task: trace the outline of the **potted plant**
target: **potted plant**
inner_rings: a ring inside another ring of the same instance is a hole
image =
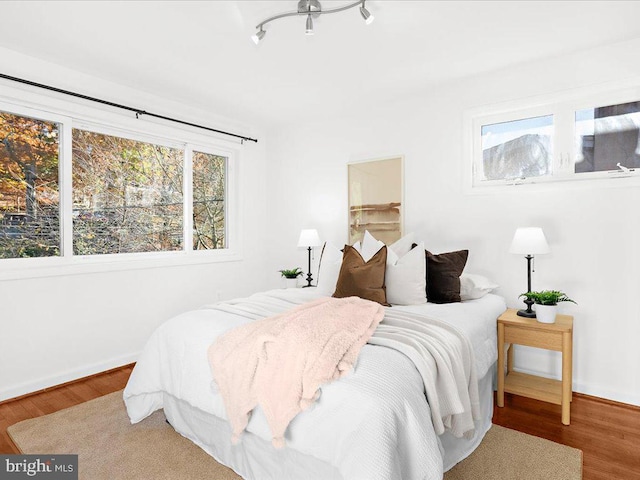
[[[518,297],[525,297],[529,300],[533,301],[536,306],[535,308],[537,320],[542,323],[554,323],[557,312],[557,304],[561,302],[571,302],[577,304],[564,293],[557,290],[542,290],[523,293]]]
[[[297,285],[297,277],[303,275],[303,273],[299,266],[294,269],[286,269],[278,270],[285,279],[287,289],[288,288],[295,288]]]

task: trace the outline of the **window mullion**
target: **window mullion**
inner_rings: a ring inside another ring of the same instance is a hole
[[[61,197],[61,204],[60,208],[61,216],[62,257],[71,258],[73,254],[73,204],[72,181],[72,123],[69,119],[62,124],[62,141],[60,147],[60,156],[62,161],[59,162],[60,193]]]
[[[573,129],[572,110],[566,105],[562,105],[555,109],[554,115],[555,119],[554,146],[554,156],[553,177],[565,177],[569,176],[573,173],[574,155],[575,150],[572,145],[573,141]]]
[[[193,149],[191,146],[187,145],[184,151],[183,187],[183,203],[184,219],[183,223],[184,233],[184,250],[188,252],[193,251]]]

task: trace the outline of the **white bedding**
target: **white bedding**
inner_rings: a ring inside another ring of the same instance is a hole
[[[322,395],[314,406],[296,417],[290,425],[286,435],[288,449],[307,457],[311,457],[331,467],[344,479],[441,479],[443,472],[443,454],[441,441],[435,433],[421,378],[415,367],[405,355],[383,346],[366,345],[362,350],[354,371],[345,378],[322,387]],[[212,381],[206,351],[215,338],[229,329],[252,320],[230,312],[243,305],[241,300],[227,303],[229,311],[225,312],[225,304],[188,312],[171,319],[154,332],[139,359],[124,393],[124,397],[131,422],[138,422],[157,409],[165,407],[165,400],[169,397],[202,413],[226,420],[225,409]],[[484,377],[496,359],[496,317],[505,310],[504,299],[493,294],[480,299],[458,304],[438,305],[431,304],[409,307],[391,307],[399,310],[425,314],[455,325],[470,339],[474,351],[478,378]],[[252,296],[253,305],[264,303],[264,313],[255,308],[245,314],[257,318],[271,314],[275,306],[283,310],[321,296],[313,289],[290,289],[266,292]],[[262,412],[257,408],[246,429],[252,436],[270,442],[270,432]],[[256,471],[255,462],[250,470],[242,461],[235,462],[224,458],[244,478],[273,478],[269,473]]]

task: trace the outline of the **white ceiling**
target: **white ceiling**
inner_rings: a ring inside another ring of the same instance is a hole
[[[278,20],[266,27],[267,35],[257,48],[250,40],[256,24],[268,16],[296,9],[297,0],[275,1],[128,1],[116,2],[2,1],[1,9],[0,46],[168,98],[210,110],[218,114],[261,125],[295,122],[310,118],[327,118],[356,109],[366,108],[367,102],[386,100],[455,79],[538,59],[640,37],[640,1],[591,1],[367,1],[367,8],[377,17],[374,23],[367,27],[356,8],[317,19],[314,36],[304,36],[304,16]],[[325,9],[350,1],[323,1]]]

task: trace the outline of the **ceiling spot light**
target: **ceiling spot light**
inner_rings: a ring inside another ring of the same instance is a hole
[[[366,9],[364,1],[363,1],[361,6],[360,7],[360,12],[362,16],[365,21],[366,25],[370,25],[374,21],[375,17]]]
[[[266,33],[262,28],[261,26],[260,29],[260,30],[255,33],[255,34],[251,36],[251,38],[256,45],[258,45],[265,35]]]
[[[313,21],[311,15],[308,15],[306,22],[305,36],[306,35],[312,35],[314,34],[313,25]]]

